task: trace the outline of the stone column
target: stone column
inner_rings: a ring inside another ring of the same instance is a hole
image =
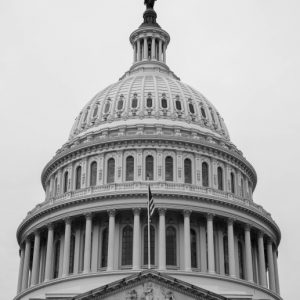
[[[235,250],[234,239],[233,220],[231,219],[228,220],[227,228],[228,234],[227,232],[228,238],[228,248],[229,266],[229,275],[232,277],[236,277],[236,273],[235,258]]]
[[[148,50],[147,39],[148,38],[144,37],[144,59],[147,60],[148,58]]]
[[[139,38],[137,41],[137,60],[138,62],[141,61],[141,41]]]
[[[17,293],[19,294],[21,292],[22,288],[22,281],[23,273],[24,261],[25,251],[23,246],[21,244],[20,246],[20,260],[19,271],[18,280]]]
[[[207,272],[207,253],[206,243],[207,245],[206,236],[206,230],[205,226],[201,221],[200,226],[200,264],[201,272]]]
[[[221,228],[219,228],[218,233],[218,237],[219,255],[219,263],[220,275],[225,275],[224,258],[224,244],[223,237],[224,239],[223,229]]]
[[[84,273],[89,273],[91,270],[91,242],[92,224],[92,213],[91,215],[90,213],[86,215],[86,223],[85,236],[84,255]]]
[[[40,252],[40,232],[36,230],[35,235],[34,243],[33,260],[32,271],[31,282],[31,286],[35,285],[38,283],[39,273]]]
[[[81,231],[79,227],[77,227],[75,231],[75,241],[74,258],[74,263],[73,274],[78,274],[79,270],[79,266],[80,248],[80,237]]]
[[[208,273],[210,273],[214,274],[215,272],[215,266],[214,247],[214,239],[213,220],[213,216],[212,214],[208,214],[207,217],[207,235],[208,253]]]
[[[185,270],[187,271],[191,271],[191,248],[190,229],[190,217],[191,211],[189,210],[184,210],[183,215],[184,213],[184,256]]]
[[[162,46],[162,41],[163,40],[159,39],[159,46],[158,51],[159,55],[158,60],[161,61],[162,61],[162,51],[163,53]]]
[[[275,279],[276,287],[276,291],[280,296],[280,292],[279,277],[278,269],[277,256],[277,252],[275,248],[273,251],[274,270],[275,272]]]
[[[267,246],[268,265],[269,275],[269,289],[270,289],[275,292],[276,292],[275,274],[274,267],[273,255],[273,251],[272,240],[270,239],[268,239]]]
[[[140,236],[140,208],[135,208],[134,210],[133,208],[134,218],[133,238],[133,257],[132,262],[133,260],[133,264],[132,268],[135,270],[137,270],[141,269],[140,249],[140,243],[141,245]]]
[[[114,267],[114,248],[115,230],[115,214],[116,214],[115,210],[110,210],[108,211],[109,215],[109,227],[108,246],[108,250],[107,267],[107,271],[112,271]]]
[[[137,46],[136,42],[134,42],[133,49],[133,63],[135,63],[137,59]]]
[[[45,277],[44,281],[46,282],[53,278],[51,278],[51,275],[53,266],[53,245],[54,231],[53,224],[49,224],[48,227],[48,236],[47,241],[46,260],[45,273]]]
[[[166,233],[165,216],[166,210],[162,208],[160,208],[159,211],[159,269],[161,270],[165,270],[166,268]]]
[[[156,58],[155,51],[155,39],[156,38],[152,37],[151,52],[151,58],[154,59]]]
[[[69,269],[70,255],[70,251],[71,233],[71,220],[70,218],[66,218],[65,221],[65,226],[64,245],[63,260],[63,264],[62,277],[65,277],[69,275]]]
[[[25,251],[24,262],[22,278],[22,291],[26,289],[28,287],[29,269],[31,249],[31,243],[29,239],[30,238],[27,238],[25,244]]]
[[[163,47],[163,62],[166,63],[166,42],[164,42]]]
[[[92,235],[92,256],[91,271],[95,273],[98,269],[98,255],[99,237],[99,220],[96,220],[96,221],[93,226]]]
[[[250,226],[248,225],[246,225],[244,229],[245,231],[245,249],[246,267],[246,279],[251,282],[253,282],[253,273],[252,256],[252,252],[251,237]]]
[[[260,283],[263,287],[267,287],[266,276],[265,258],[264,245],[264,240],[263,235],[260,231],[258,238],[258,243],[259,261],[259,271]]]

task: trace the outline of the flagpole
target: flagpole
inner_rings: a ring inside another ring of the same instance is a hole
[[[148,269],[151,269],[151,261],[150,244],[150,207],[149,203],[150,205],[149,199],[150,195],[149,190],[150,192],[150,184],[148,187]]]

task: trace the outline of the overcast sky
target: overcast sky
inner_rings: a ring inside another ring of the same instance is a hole
[[[254,166],[258,174],[258,184],[253,199],[270,212],[282,231],[282,239],[279,249],[279,267],[282,296],[285,300],[299,298],[300,260],[299,169],[300,120],[299,116],[300,88],[300,0],[295,0],[158,0],[156,6],[159,24],[172,35],[167,54],[168,65],[181,79],[203,93],[217,108],[225,120],[233,142]],[[132,50],[128,40],[130,33],[142,23],[143,0],[48,0],[0,0],[0,94],[1,162],[0,183],[1,187],[0,250],[1,267],[0,276],[1,299],[11,299],[15,296],[19,263],[18,250],[15,234],[17,227],[28,211],[45,198],[40,181],[40,175],[44,166],[67,139],[74,120],[82,107],[99,91],[119,79],[132,63]]]

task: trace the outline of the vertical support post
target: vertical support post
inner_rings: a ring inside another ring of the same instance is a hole
[[[155,47],[155,37],[152,37],[151,48],[151,58],[154,59],[156,58]]]
[[[71,233],[71,220],[70,218],[66,218],[65,221],[65,234],[64,239],[65,237],[64,245],[63,260],[63,264],[62,277],[65,277],[69,275],[69,269],[70,255],[70,251]]]
[[[148,60],[148,50],[147,39],[148,38],[144,37],[144,60]]]
[[[107,271],[112,271],[114,267],[114,248],[115,230],[115,217],[116,211],[114,210],[110,210],[108,211],[109,215],[109,227],[108,246],[108,252],[107,267]]]
[[[161,270],[165,270],[166,268],[166,235],[165,216],[166,210],[161,208],[159,210],[159,269]]]
[[[25,253],[24,246],[20,245],[20,260],[19,271],[18,280],[17,293],[19,294],[21,292],[22,288],[22,279],[23,275],[24,259]]]
[[[244,231],[245,229],[245,248],[246,266],[246,279],[251,282],[253,282],[253,273],[252,256],[252,252],[251,237],[250,226],[248,225],[246,225]]]
[[[224,245],[223,236],[224,238],[223,229],[221,228],[219,228],[218,232],[218,236],[219,256],[219,263],[220,275],[225,275],[224,258]]]
[[[260,283],[263,287],[267,288],[266,275],[265,257],[264,244],[264,240],[263,235],[260,231],[258,238],[258,243],[259,261],[259,271]]]
[[[277,252],[275,248],[273,251],[273,255],[274,267],[275,275],[276,291],[278,295],[280,295],[280,291],[279,278],[278,268],[277,257]]]
[[[35,235],[34,243],[33,260],[32,271],[31,282],[31,286],[33,286],[37,284],[38,283],[39,273],[40,252],[40,232],[36,230]]]
[[[141,268],[140,263],[141,263],[140,256],[140,208],[135,208],[134,210],[133,208],[134,219],[133,238],[133,260],[132,258],[133,263],[133,267],[131,267],[135,270],[139,270]]]
[[[229,265],[229,275],[232,277],[236,277],[236,273],[235,258],[235,251],[234,238],[233,221],[232,219],[228,219],[227,229],[228,231],[227,236],[228,234],[228,247]]]
[[[85,236],[84,255],[84,273],[89,273],[91,269],[91,242],[92,224],[92,214],[90,213],[86,215],[86,223]]]
[[[48,234],[47,243],[46,258],[45,275],[45,279],[44,281],[46,282],[50,280],[52,276],[51,276],[53,264],[52,262],[53,260],[53,248],[54,230],[53,225],[52,223],[48,225]]]
[[[185,270],[187,271],[191,271],[191,248],[190,229],[190,217],[191,211],[189,210],[184,210],[183,214],[184,216],[184,254]]]
[[[206,235],[206,230],[205,226],[201,221],[200,226],[200,264],[201,272],[207,272],[207,249],[206,244],[207,246]]]
[[[138,62],[141,61],[141,41],[139,38],[137,41],[137,60]]]
[[[29,239],[30,238],[27,238],[25,244],[25,253],[24,264],[23,271],[22,286],[22,290],[25,290],[28,286],[29,271],[30,257],[31,247],[31,243]]]
[[[207,217],[207,234],[208,252],[208,273],[214,274],[215,272],[215,265],[214,246],[214,237],[213,220],[213,216],[212,214],[208,214]]]
[[[275,275],[274,267],[273,254],[273,249],[272,240],[270,239],[268,239],[267,246],[268,265],[269,275],[269,287],[272,291],[276,292]]]

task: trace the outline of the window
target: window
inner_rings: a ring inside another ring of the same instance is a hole
[[[244,263],[243,250],[243,246],[241,241],[238,241],[238,252],[239,268],[239,278],[244,279]]]
[[[126,181],[133,181],[134,179],[134,160],[133,156],[128,156],[126,159]]]
[[[202,184],[204,187],[208,187],[209,185],[209,173],[208,164],[205,162],[203,162],[202,165]]]
[[[235,176],[233,172],[230,173],[231,183],[231,192],[234,193],[235,193]]]
[[[97,116],[98,112],[98,104],[97,104],[94,109],[93,114],[93,118],[95,118]]]
[[[177,264],[177,249],[176,232],[175,228],[171,226],[168,226],[166,230],[166,264],[169,266],[176,266]]]
[[[182,109],[181,101],[180,100],[176,100],[175,105],[177,110],[181,111]]]
[[[67,170],[64,174],[64,182],[63,189],[63,193],[66,193],[68,190],[68,174]]]
[[[221,190],[223,190],[223,169],[220,167],[218,167],[217,170],[218,185],[218,189]]]
[[[97,176],[97,163],[95,160],[90,166],[90,186],[96,186]]]
[[[74,263],[75,247],[75,235],[73,234],[71,235],[70,246],[70,250],[69,267],[69,272],[71,275],[74,271]]]
[[[191,103],[189,103],[189,109],[191,114],[195,114],[194,105]]]
[[[138,104],[137,94],[134,94],[134,96],[132,100],[131,106],[133,109],[137,108]]]
[[[60,252],[60,240],[57,240],[55,244],[54,251],[55,251],[54,254],[54,270],[53,277],[56,278],[58,277],[59,271]]]
[[[211,116],[214,124],[216,123],[214,114],[212,108],[210,107]]]
[[[153,226],[151,224],[150,226],[150,255],[151,265],[154,265],[155,263],[155,230]],[[144,229],[144,265],[148,265],[148,226],[145,226]]]
[[[149,155],[146,158],[146,163],[145,176],[146,180],[153,180],[154,178],[154,161],[153,156]]]
[[[146,104],[147,108],[152,108],[153,103],[151,95],[151,92],[150,94],[149,92],[148,97],[146,101]]]
[[[109,112],[110,108],[110,101],[107,101],[105,107],[104,113],[107,114]]]
[[[190,230],[191,247],[191,267],[193,268],[197,268],[197,246],[196,231],[193,229]]]
[[[108,248],[108,228],[104,228],[102,232],[102,237],[101,254],[101,266],[102,268],[107,267]]]
[[[122,235],[122,264],[123,266],[132,265],[132,261],[133,243],[133,231],[131,226],[127,225],[123,228]]]
[[[123,96],[121,95],[117,105],[117,110],[122,110],[123,109],[124,99],[123,101]]]
[[[169,157],[166,157],[165,162],[165,180],[168,181],[173,181],[173,158],[171,156],[167,156]]]
[[[201,107],[201,114],[204,119],[206,119],[206,115],[205,111],[203,107]]]
[[[76,169],[76,178],[75,182],[76,184],[75,189],[77,190],[81,188],[81,166],[78,166]]]
[[[161,104],[162,108],[166,109],[168,106],[167,99],[165,98],[165,94],[163,94],[163,96],[161,100]]]
[[[191,184],[192,182],[192,165],[191,160],[187,158],[187,159],[184,160],[184,174],[185,178],[184,176],[185,183],[187,183]]]
[[[224,267],[225,271],[224,269],[226,275],[229,275],[229,262],[228,245],[228,240],[227,236],[224,236],[223,239],[224,256]]]
[[[115,162],[114,158],[110,158],[107,163],[107,183],[114,183],[115,179]]]
[[[87,120],[87,116],[88,117],[89,110],[87,109],[85,113],[84,119],[83,122],[84,124]]]

